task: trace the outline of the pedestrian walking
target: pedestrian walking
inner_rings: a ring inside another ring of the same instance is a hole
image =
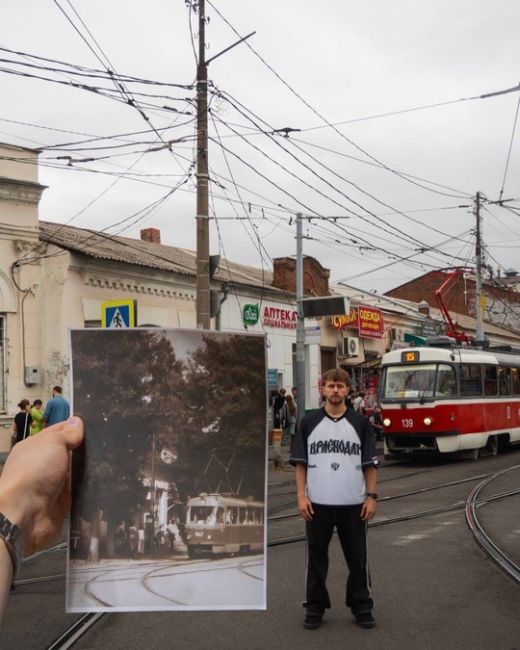
[[[346,604],[351,610],[358,625],[364,628],[374,628],[373,605],[367,559],[366,531],[368,522],[376,513],[376,473],[377,461],[373,432],[368,419],[344,404],[349,391],[350,382],[348,374],[340,369],[326,371],[323,376],[324,406],[304,416],[297,427],[290,461],[296,468],[296,480],[298,509],[306,523],[307,551],[306,604],[305,628],[314,629],[320,627],[325,610],[331,606],[326,584],[328,565],[328,548],[335,527],[349,572],[346,590]]]
[[[43,416],[44,423],[44,427],[53,425],[60,422],[67,420],[70,414],[70,407],[69,403],[62,395],[62,387],[57,385],[53,387],[52,394],[52,398],[47,402]]]
[[[281,420],[280,416],[282,408],[285,402],[285,397],[286,391],[284,387],[278,390],[278,394],[274,396],[273,403],[273,422],[274,428],[281,428]]]
[[[43,402],[39,399],[35,399],[31,408],[32,423],[30,431],[30,435],[35,435],[40,432],[43,428]]]
[[[30,402],[26,399],[22,399],[18,404],[20,411],[15,415],[13,424],[12,437],[12,441],[13,445],[21,441],[30,436],[30,429],[32,421]]]
[[[381,407],[378,405],[376,405],[373,410],[369,418],[371,425],[374,430],[377,441],[382,441],[384,436],[383,435],[384,428],[383,424]]]
[[[282,445],[286,446],[291,445],[291,449],[294,436],[297,417],[297,406],[291,394],[287,394],[284,403],[280,412],[280,422],[283,433],[282,438]]]

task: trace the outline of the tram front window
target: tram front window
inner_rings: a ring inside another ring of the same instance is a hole
[[[197,524],[213,525],[223,523],[223,508],[218,508],[214,506],[192,506],[189,508],[188,523]]]
[[[416,364],[418,365],[390,366],[386,368],[385,378],[382,398],[393,400],[405,399],[410,400],[420,400],[433,397],[444,398],[456,395],[456,380],[453,368],[446,364]]]

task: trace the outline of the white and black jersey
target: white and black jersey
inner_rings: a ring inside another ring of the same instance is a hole
[[[368,419],[359,412],[349,409],[340,417],[331,417],[326,412],[324,407],[303,417],[297,429],[290,459],[291,465],[304,464],[307,468],[307,495],[311,502],[323,505],[357,505],[364,502],[366,489],[363,470],[369,467],[377,467],[378,463],[375,446],[375,435]]]

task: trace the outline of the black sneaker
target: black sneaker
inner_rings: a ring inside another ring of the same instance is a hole
[[[323,612],[307,612],[303,624],[304,628],[311,630],[311,629],[315,629],[319,628],[322,623],[323,616]]]
[[[376,622],[371,612],[364,612],[355,615],[355,619],[357,624],[361,627],[367,629],[373,628],[376,626]]]

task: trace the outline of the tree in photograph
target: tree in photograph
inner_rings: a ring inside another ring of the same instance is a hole
[[[144,479],[150,465],[152,449],[160,450],[164,446],[174,447],[177,433],[172,413],[182,418],[183,363],[177,360],[170,341],[163,333],[147,330],[85,330],[72,332],[74,395],[74,412],[85,419],[86,429],[83,469],[81,456],[76,460],[74,476],[81,476],[81,483],[75,491],[75,508],[91,521],[91,537],[98,536],[100,512],[107,523],[107,545],[109,556],[113,551],[113,533],[118,523],[132,518],[139,507],[151,510],[149,487],[144,486]],[[96,538],[91,543],[91,555],[96,555]]]
[[[234,491],[263,498],[264,490],[266,423],[266,382],[265,341],[263,337],[226,334],[213,335],[207,333],[187,364],[185,395],[187,419],[179,423],[179,443],[183,449],[182,457],[190,462],[194,476],[198,477],[198,489],[205,491],[231,484]],[[181,489],[194,488],[192,479],[191,484],[181,485]]]

